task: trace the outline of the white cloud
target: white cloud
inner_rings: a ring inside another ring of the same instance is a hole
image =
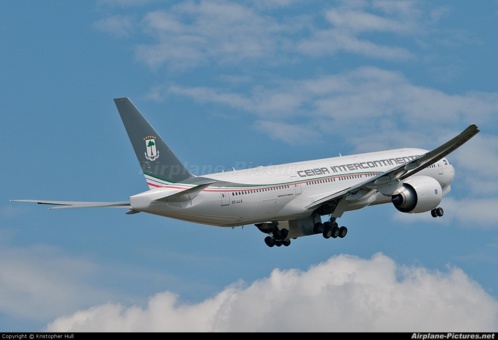
[[[172,86],[168,88],[169,92],[190,97],[202,102],[218,103],[244,110],[289,127],[294,123],[288,122],[297,117],[305,117],[308,126],[316,127],[315,133],[321,133],[325,136],[332,131],[335,138],[345,138],[354,147],[354,151],[372,151],[372,145],[383,149],[410,146],[432,148],[454,136],[472,123],[483,125],[494,122],[495,110],[498,104],[498,93],[484,93],[472,92],[451,95],[439,90],[413,84],[399,73],[374,67],[362,67],[352,71],[296,81],[279,79],[268,85],[250,88],[246,96],[236,92],[231,93],[222,88],[218,89],[198,87]],[[302,128],[300,123],[295,128]],[[497,152],[490,150],[490,155]]]
[[[451,193],[443,199],[440,206],[444,209],[444,217],[435,221],[448,225],[457,226],[460,228],[469,229],[491,230],[498,228],[497,219],[498,221],[498,211],[496,208],[498,205],[498,198],[489,198],[483,199],[468,197],[464,199],[456,199]],[[416,224],[421,222],[432,223],[434,219],[429,212],[418,214],[410,214],[402,213],[395,211],[391,217],[395,221],[410,224]]]
[[[41,319],[67,313],[73,305],[83,306],[100,301],[105,296],[109,296],[107,292],[96,290],[85,285],[83,278],[98,274],[98,268],[89,261],[73,258],[60,254],[52,248],[45,246],[38,246],[30,248],[11,248],[3,246],[0,252],[0,311],[7,314],[29,319]]]
[[[284,141],[289,144],[302,144],[304,143],[313,144],[314,138],[316,135],[313,130],[306,126],[301,126],[272,121],[259,120],[255,122],[255,128],[268,134],[271,138]]]
[[[449,197],[444,199],[444,205],[447,207],[445,215],[446,222],[450,223],[454,221],[458,222],[463,228],[474,229],[498,229],[498,225],[496,221],[498,221],[498,198],[475,199],[469,198],[462,200],[457,200]]]
[[[470,191],[482,198],[495,197],[498,190],[498,173],[496,170],[498,167],[498,136],[489,135],[491,131],[488,124],[484,123],[477,123],[481,131],[470,143],[458,150],[451,158],[457,166],[457,176],[464,176],[466,185]]]
[[[355,10],[334,10],[336,9],[326,11],[326,17],[328,21],[336,27],[353,31],[358,32],[368,31],[372,32],[376,31],[393,32],[399,33],[405,31],[405,23],[369,13]]]
[[[248,99],[241,95],[236,93],[228,93],[207,88],[197,87],[191,88],[179,86],[171,86],[166,90],[170,93],[191,97],[200,102],[216,103],[225,105],[237,108],[242,108],[246,109],[252,104]]]
[[[275,269],[270,276],[246,285],[238,283],[199,303],[182,303],[177,296],[169,292],[160,293],[150,298],[146,306],[127,306],[119,304],[103,304],[56,319],[47,326],[46,331],[53,332],[92,331],[142,331],[217,332],[250,331],[254,332],[277,331],[347,332],[404,331],[484,332],[497,330],[498,324],[498,303],[477,284],[458,268],[448,268],[447,273],[430,271],[420,267],[399,266],[391,259],[378,253],[370,259],[362,259],[345,255],[336,256],[305,271]]]
[[[98,28],[119,36],[126,36],[132,31],[137,34],[145,34],[151,42],[136,46],[136,58],[153,68],[164,66],[181,70],[206,65],[234,65],[247,62],[263,62],[267,65],[280,65],[294,62],[305,56],[321,57],[345,52],[378,59],[391,60],[404,60],[414,58],[417,54],[403,47],[395,38],[403,36],[404,45],[407,39],[418,42],[429,32],[433,32],[438,16],[434,16],[433,12],[442,12],[437,8],[421,10],[412,2],[402,1],[394,3],[380,1],[371,3],[365,2],[340,1],[332,7],[328,2],[318,3],[306,7],[296,1],[284,1],[239,3],[218,0],[178,3],[142,14],[140,26],[124,16],[116,16],[101,20],[95,24]],[[111,1],[110,4],[135,5],[142,1]],[[364,33],[377,33],[375,37]],[[380,33],[384,38],[378,39]]]
[[[351,53],[363,55],[369,57],[391,60],[404,60],[414,57],[407,49],[397,47],[385,46],[373,43],[367,40],[362,40],[348,32],[341,32],[334,30],[324,30],[316,32],[310,39],[301,40],[296,46],[299,52],[308,56],[312,55],[321,56],[331,54],[335,54],[339,52],[344,51]]]
[[[180,68],[199,66],[208,63],[228,63],[239,62],[246,59],[260,59],[271,54],[277,45],[274,34],[281,30],[276,22],[267,17],[258,14],[251,8],[230,2],[218,1],[202,1],[197,4],[189,2],[174,6],[166,12],[162,10],[151,12],[145,15],[144,20],[145,32],[156,39],[156,43],[139,45],[136,57],[152,67],[158,67],[165,63]]]
[[[125,16],[116,15],[116,16],[109,17],[95,22],[93,26],[97,29],[101,31],[106,32],[116,37],[126,37],[130,35],[133,31],[133,20],[131,17]]]
[[[417,7],[419,4],[410,0],[401,0],[397,1],[383,0],[378,0],[371,3],[372,7],[375,9],[380,9],[384,13],[391,15],[397,15],[405,19],[415,18],[419,18],[422,13]]]

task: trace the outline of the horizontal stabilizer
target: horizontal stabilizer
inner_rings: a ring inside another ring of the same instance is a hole
[[[88,208],[105,207],[110,208],[108,207],[115,208],[130,208],[130,204],[129,201],[117,202],[91,202],[69,201],[59,201],[37,200],[11,200],[11,202],[16,202],[35,203],[40,204],[53,205],[49,209],[77,208]]]

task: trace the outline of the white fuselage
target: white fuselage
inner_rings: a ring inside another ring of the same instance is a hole
[[[194,195],[174,200],[168,200],[168,196],[190,189],[192,185],[179,183],[163,185],[140,194],[130,197],[131,209],[192,222],[224,227],[230,227],[270,221],[290,220],[308,217],[312,212],[306,206],[324,197],[335,193],[367,180],[426,153],[425,149],[398,149],[330,158],[312,161],[291,163],[203,175],[203,178],[216,180],[215,184],[208,186]],[[446,159],[442,159],[413,176],[430,176],[439,182],[444,194],[448,193],[454,176],[454,168]],[[344,208],[345,211],[354,210],[370,205],[382,204],[391,202],[391,196],[373,190],[360,198],[351,197]]]

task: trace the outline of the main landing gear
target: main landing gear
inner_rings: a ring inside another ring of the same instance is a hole
[[[444,215],[444,211],[443,208],[439,207],[438,208],[432,209],[431,212],[432,217],[436,218],[437,217],[442,217]]]
[[[288,235],[289,231],[288,229],[281,229],[281,230],[275,225],[273,229],[272,234],[274,236],[268,236],[265,238],[265,242],[267,246],[271,247],[275,246],[279,247],[283,245],[285,246],[289,246],[291,242],[289,239],[286,239]]]
[[[301,226],[302,230],[299,230],[303,233],[292,238],[295,238],[302,236],[312,235],[321,233],[325,239],[334,238],[344,238],[349,230],[345,226],[339,227],[334,216],[329,221],[323,222],[318,222],[314,224],[313,228],[309,225],[314,221],[320,220],[318,216],[315,216],[309,219],[311,223]],[[269,222],[254,224],[260,231],[269,235],[264,238],[265,244],[269,247],[277,246],[278,247],[284,246],[286,247],[290,245],[291,241],[289,237],[289,230],[285,224],[281,230],[279,227],[278,222]]]
[[[347,235],[348,229],[344,226],[339,227],[337,223],[335,218],[331,218],[331,220],[323,223],[319,222],[314,225],[313,231],[315,234],[322,233],[323,237],[326,239],[340,237],[338,238],[343,238]]]
[[[269,247],[278,246],[276,247],[285,246],[289,246],[291,242],[289,238],[288,240],[287,238],[289,234],[289,229],[284,228],[280,229],[278,226],[278,222],[267,222],[263,223],[254,224],[260,231],[267,234],[272,236],[267,236],[264,240],[267,246]]]

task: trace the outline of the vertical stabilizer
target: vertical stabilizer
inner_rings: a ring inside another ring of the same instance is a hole
[[[193,176],[170,149],[159,135],[128,98],[116,98],[114,100],[129,137],[143,172],[146,178],[147,183],[151,189],[173,183],[180,182]]]

